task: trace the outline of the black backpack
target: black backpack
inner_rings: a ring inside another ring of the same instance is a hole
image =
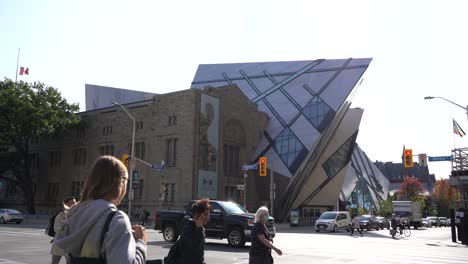
[[[51,237],[55,237],[56,231],[55,233],[54,227],[54,223],[57,216],[61,211],[59,211],[55,213],[49,220],[48,226],[46,227],[45,234],[46,234]]]
[[[180,250],[181,250],[179,245],[180,243],[180,237],[171,247],[169,251],[167,256],[164,259],[164,264],[176,264],[177,257],[180,255]]]

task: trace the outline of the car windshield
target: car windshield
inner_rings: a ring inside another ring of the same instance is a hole
[[[368,220],[371,218],[367,216],[359,216],[358,219],[360,221],[364,220]]]
[[[16,210],[12,209],[6,209],[6,212],[9,213],[19,214],[20,212]]]
[[[402,217],[407,217],[409,216],[409,212],[405,211],[398,211],[394,212],[397,216]]]
[[[320,219],[335,219],[337,215],[337,213],[326,212],[324,213],[320,216]]]
[[[237,203],[229,202],[224,202],[220,203],[224,209],[228,214],[239,214],[248,213],[245,209],[238,204]]]
[[[375,219],[380,221],[386,219],[383,217],[375,217],[377,218]]]
[[[436,217],[429,217],[426,219],[432,220],[436,220],[438,218]]]
[[[443,220],[447,220],[447,218],[445,217],[441,217],[438,219]]]

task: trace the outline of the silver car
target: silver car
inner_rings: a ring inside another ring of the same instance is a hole
[[[340,229],[344,229],[348,231],[349,233],[351,226],[351,218],[349,212],[345,211],[331,211],[329,212],[324,212],[316,221],[315,226],[315,230],[316,232],[325,231],[330,231],[335,232]]]
[[[11,222],[15,222],[16,224],[20,224],[23,220],[23,214],[18,211],[14,209],[10,209],[2,208],[0,210],[0,224],[3,224]]]

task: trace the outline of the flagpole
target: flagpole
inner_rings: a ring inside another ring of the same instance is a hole
[[[17,64],[16,73],[15,83],[16,82],[17,82],[18,71],[19,61],[20,52],[20,48],[18,48]]]

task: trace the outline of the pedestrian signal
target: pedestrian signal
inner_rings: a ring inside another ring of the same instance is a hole
[[[129,159],[129,155],[125,154],[123,154],[121,160],[128,169]]]
[[[259,175],[262,176],[266,176],[267,174],[267,158],[265,157],[260,157],[259,160]]]
[[[404,152],[404,158],[403,160],[405,169],[406,168],[412,168],[413,166],[413,160],[412,149],[405,149]]]

